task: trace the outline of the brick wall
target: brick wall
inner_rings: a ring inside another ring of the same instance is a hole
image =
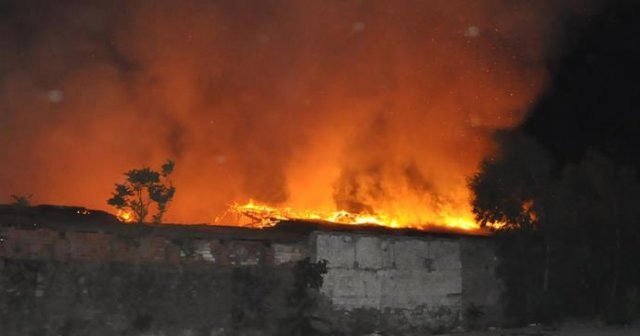
[[[0,257],[15,259],[94,262],[156,263],[177,264],[199,262],[222,266],[241,266],[274,265],[274,246],[267,240],[251,240],[220,238],[180,238],[169,236],[135,234],[127,235],[99,232],[65,231],[43,228],[34,228],[0,227]],[[278,258],[278,264],[291,258],[286,255]]]
[[[131,232],[118,232],[86,231],[36,227],[0,227],[0,336],[52,335],[81,336],[92,335],[186,335],[197,336],[249,334],[254,335],[278,335],[279,321],[292,314],[287,299],[292,287],[291,265],[302,257],[299,242],[295,248],[284,250],[299,252],[281,255],[275,265],[274,245],[267,239],[248,239],[241,235],[233,237],[210,234],[188,235],[194,231],[187,227],[176,234],[147,233],[133,226]],[[287,244],[280,243],[278,249]]]

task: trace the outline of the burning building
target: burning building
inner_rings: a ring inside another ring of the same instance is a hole
[[[491,245],[473,218],[467,181],[481,160],[493,152],[492,132],[518,126],[547,78],[544,60],[564,18],[582,14],[587,1],[415,1],[353,0],[337,2],[267,1],[256,3],[228,0],[212,1],[72,1],[7,1],[8,14],[0,17],[0,145],[0,191],[33,196],[36,203],[79,204],[92,209],[109,210],[105,201],[121,173],[136,165],[152,165],[171,157],[177,164],[172,178],[177,192],[165,219],[173,223],[214,223],[202,226],[135,226],[92,217],[100,212],[77,209],[79,217],[51,220],[31,212],[2,214],[0,247],[4,274],[1,322],[9,334],[22,335],[33,326],[49,326],[67,334],[98,330],[141,334],[158,328],[172,332],[213,333],[222,328],[268,328],[265,318],[284,318],[285,294],[292,265],[305,258],[329,261],[321,292],[330,319],[352,321],[377,316],[390,326],[419,330],[462,325],[469,321],[468,309],[494,311],[497,288]],[[120,220],[129,221],[132,214],[119,213]]]

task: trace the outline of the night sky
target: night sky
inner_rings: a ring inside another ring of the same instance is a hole
[[[579,160],[588,148],[597,149],[619,163],[640,166],[640,80],[640,5],[639,1],[607,1],[605,6],[598,14],[575,26],[561,46],[560,54],[548,61],[552,77],[547,90],[542,93],[522,128],[551,150],[560,162],[573,162]]]

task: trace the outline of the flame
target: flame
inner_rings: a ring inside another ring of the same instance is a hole
[[[370,213],[354,213],[342,210],[327,212],[308,210],[298,210],[287,207],[281,208],[274,207],[264,204],[260,204],[251,200],[245,204],[231,204],[229,211],[238,215],[249,219],[250,223],[244,223],[244,226],[259,228],[271,227],[284,220],[309,220],[351,225],[375,225],[393,228],[407,228],[425,230],[435,228],[466,231],[471,233],[479,230],[479,226],[475,221],[472,214],[438,214],[442,221],[434,223],[427,223],[415,222],[415,213],[401,213],[392,215],[380,212]]]
[[[143,165],[154,166],[168,158],[177,159],[173,180],[178,192],[163,220],[173,223],[200,223],[228,211],[265,227],[286,219],[310,219],[349,224],[371,223],[391,227],[427,229],[437,227],[476,230],[465,184],[483,158],[493,152],[492,131],[519,126],[546,79],[547,37],[556,35],[559,20],[572,11],[559,1],[523,1],[514,6],[503,0],[480,1],[471,6],[459,1],[282,1],[248,5],[231,0],[214,1],[103,1],[105,7],[79,1],[64,5],[50,0],[52,20],[29,19],[39,25],[25,46],[2,48],[10,71],[0,78],[0,85],[16,89],[0,92],[0,163],[0,190],[21,194],[36,193],[39,203],[80,204],[86,208],[113,211],[105,201],[123,172]],[[104,11],[106,22],[98,27],[90,20],[66,20],[72,14],[90,18]],[[116,214],[123,223],[136,222],[135,214],[121,210]],[[17,32],[0,28],[10,41],[23,41]],[[43,167],[47,174],[25,167]],[[131,134],[145,134],[132,142]],[[265,203],[244,203],[251,198]],[[215,223],[230,225],[229,218]],[[87,60],[87,51],[97,56]],[[230,201],[242,204],[228,208]]]
[[[538,215],[535,210],[534,207],[534,200],[526,200],[522,205],[522,209],[524,213],[528,216],[531,223],[536,223],[538,220]]]
[[[135,218],[135,217],[132,211],[130,210],[118,210],[118,211],[116,215],[117,219],[124,223],[130,223],[134,222]]]

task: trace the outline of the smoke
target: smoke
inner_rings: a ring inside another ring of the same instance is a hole
[[[235,0],[135,1],[23,1],[1,2],[0,33],[0,198],[13,194],[34,194],[35,202],[80,205],[107,210],[106,200],[124,171],[143,165],[157,166],[167,158],[176,160],[176,198],[168,213],[169,221],[209,222],[232,202],[253,200],[296,207],[364,211],[455,208],[467,209],[468,195],[465,180],[491,148],[490,132],[518,125],[545,81],[544,58],[562,19],[584,7],[579,1],[526,1],[500,0],[474,1],[239,1]]]

